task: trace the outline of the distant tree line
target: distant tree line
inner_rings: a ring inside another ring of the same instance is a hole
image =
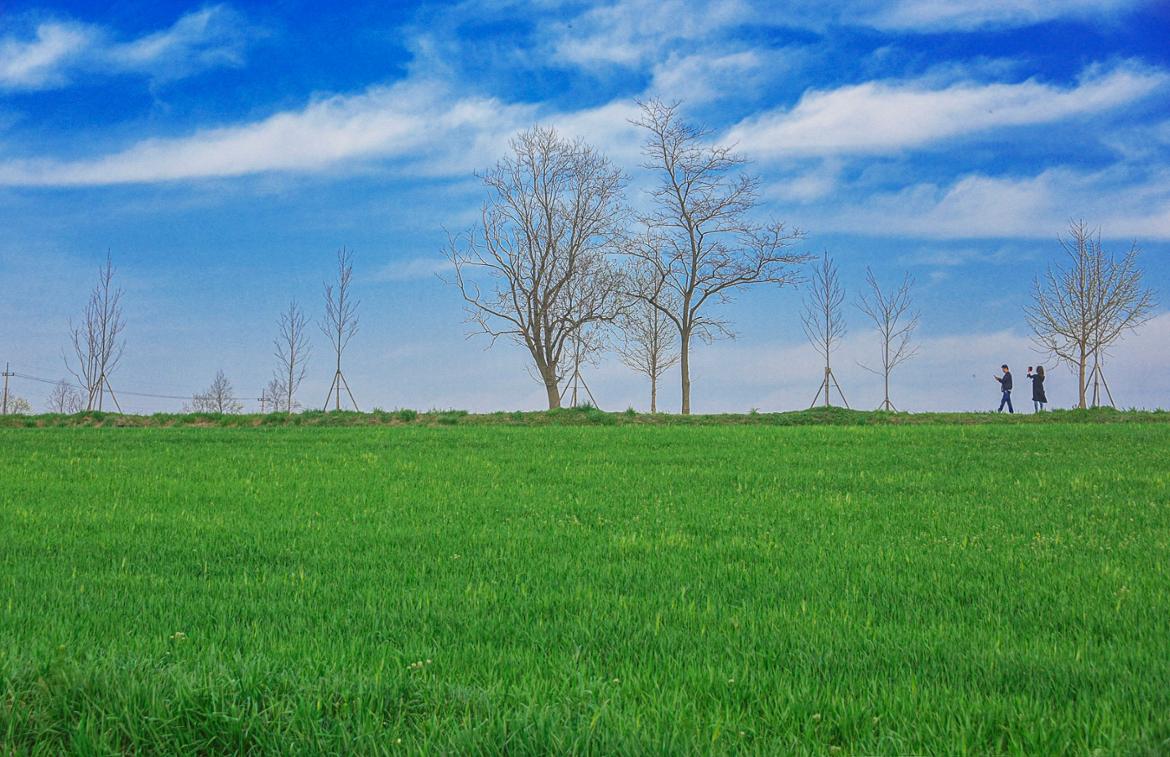
[[[747,286],[768,285],[783,288],[808,283],[801,321],[807,338],[823,360],[824,377],[813,403],[831,404],[833,388],[846,401],[832,368],[832,355],[845,336],[844,295],[834,261],[825,253],[808,273],[809,255],[794,249],[804,235],[776,219],[758,220],[759,180],[744,171],[745,158],[711,142],[711,132],[682,121],[677,105],[648,99],[633,124],[645,131],[642,166],[654,182],[641,212],[634,212],[625,195],[627,179],[602,153],[582,141],[563,139],[552,129],[537,126],[512,138],[510,153],[482,176],[487,192],[479,222],[466,234],[449,237],[447,253],[474,332],[511,339],[527,350],[550,409],[560,407],[571,376],[574,392],[582,361],[591,361],[611,343],[622,362],[648,379],[651,411],[656,412],[659,382],[667,370],[678,365],[683,415],[692,406],[691,353],[694,342],[734,336],[730,323],[718,316],[719,307]],[[1119,259],[1106,254],[1083,221],[1073,223],[1070,241],[1061,240],[1071,262],[1037,280],[1027,317],[1041,352],[1074,366],[1079,375],[1079,406],[1085,407],[1087,376],[1104,382],[1100,367],[1109,346],[1153,315],[1153,295],[1142,285],[1136,247]],[[895,286],[883,285],[867,267],[864,290],[854,302],[875,333],[879,360],[861,366],[883,378],[882,409],[894,410],[890,382],[895,370],[919,352],[913,338],[920,323],[909,273]]]
[[[57,382],[46,399],[46,408],[55,414],[106,410],[106,397],[117,402],[111,378],[119,365],[125,349],[123,334],[126,324],[122,303],[123,290],[114,283],[116,271],[108,254],[79,321],[70,323],[70,350],[62,354],[67,369],[77,383],[62,379]],[[260,403],[262,411],[292,412],[301,408],[297,393],[307,373],[311,347],[308,336],[308,318],[295,300],[278,317],[278,334],[273,343],[276,367],[260,398],[239,397],[223,370],[218,370],[211,384],[203,391],[194,393],[182,408],[186,412],[233,414],[243,412],[245,400],[254,399]],[[358,303],[351,293],[353,252],[343,246],[337,253],[337,281],[323,284],[324,313],[317,325],[333,346],[334,380],[323,407],[327,409],[331,401],[338,410],[342,403],[342,388],[356,410],[356,403],[342,372],[343,357],[350,340],[358,330]],[[14,396],[8,397],[5,410],[12,415],[32,412],[26,399]]]
[[[646,100],[633,124],[645,133],[642,168],[651,182],[645,202],[629,203],[627,176],[596,148],[538,125],[513,137],[508,154],[480,176],[487,190],[478,221],[465,234],[449,235],[446,250],[473,332],[514,341],[528,352],[530,373],[543,385],[549,409],[579,401],[579,386],[592,398],[580,371],[611,348],[626,366],[648,379],[650,411],[658,412],[658,386],[668,370],[678,367],[683,415],[692,408],[691,354],[694,343],[735,336],[731,325],[718,311],[746,287],[768,285],[781,289],[806,286],[801,318],[804,333],[823,363],[823,378],[812,403],[832,404],[834,391],[848,405],[833,369],[833,355],[846,336],[845,298],[836,263],[827,252],[816,258],[796,249],[804,234],[776,219],[758,219],[760,180],[745,172],[746,158],[712,141],[710,131],[683,121],[677,104]],[[1120,257],[1103,249],[1100,232],[1079,219],[1059,241],[1064,256],[1036,279],[1025,312],[1038,351],[1077,373],[1077,406],[1099,405],[1101,388],[1112,397],[1102,368],[1112,346],[1155,314],[1154,294],[1143,283],[1136,242]],[[125,352],[123,290],[115,284],[112,257],[108,254],[78,321],[70,323],[69,348],[62,355],[75,383],[61,379],[45,401],[51,411],[63,413],[107,409],[107,398],[120,410],[111,379]],[[872,327],[878,360],[861,366],[883,379],[882,409],[894,410],[890,382],[896,369],[918,353],[914,338],[921,319],[913,298],[914,279],[906,273],[896,285],[883,285],[867,266],[864,287],[853,303]],[[336,280],[323,285],[324,313],[317,325],[329,342],[333,377],[322,408],[358,407],[343,372],[343,356],[359,325],[358,302],[352,294],[353,252],[344,246],[336,252]],[[294,300],[278,317],[273,373],[259,400],[262,410],[292,412],[303,407],[297,397],[312,353],[306,314]],[[206,390],[193,394],[185,408],[193,412],[239,413],[245,405],[221,369]],[[4,407],[8,413],[30,412],[29,403],[5,390]]]

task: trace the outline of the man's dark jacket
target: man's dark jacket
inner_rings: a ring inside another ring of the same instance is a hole
[[[997,379],[1001,384],[1002,391],[1011,391],[1013,387],[1013,380],[1010,371],[1007,371],[1002,378]]]

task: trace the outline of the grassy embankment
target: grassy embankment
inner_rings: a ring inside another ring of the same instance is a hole
[[[366,413],[345,411],[254,414],[160,413],[149,415],[127,415],[103,412],[0,416],[0,428],[93,427],[189,427],[324,426],[328,427],[377,426],[495,425],[512,426],[584,425],[628,425],[681,426],[741,425],[792,426],[817,425],[902,425],[1100,423],[1170,423],[1170,411],[1117,410],[1112,408],[1010,414],[990,412],[915,413],[852,410],[836,407],[817,407],[806,410],[786,412],[694,415],[685,416],[669,413],[607,412],[587,406],[545,411],[519,411],[473,414],[458,409],[434,409],[422,412],[411,409],[381,410]]]

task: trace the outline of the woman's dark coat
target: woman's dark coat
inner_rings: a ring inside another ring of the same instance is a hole
[[[1044,376],[1037,374],[1033,374],[1029,376],[1032,382],[1032,400],[1035,402],[1047,403],[1047,401],[1043,385],[1044,381]]]

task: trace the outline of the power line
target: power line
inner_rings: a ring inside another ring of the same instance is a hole
[[[71,388],[81,391],[88,391],[85,387],[62,380],[49,379],[11,371],[8,375],[18,378],[50,385],[57,385],[63,383]],[[125,395],[148,398],[177,400],[186,401],[191,400],[194,394],[176,395],[120,390],[120,395]],[[250,401],[258,399],[253,396],[224,398],[234,401]]]

